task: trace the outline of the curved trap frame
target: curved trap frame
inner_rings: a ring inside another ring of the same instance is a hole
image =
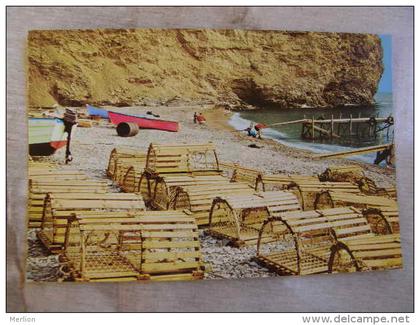
[[[78,193],[65,193],[54,194],[48,193],[45,199],[42,218],[41,229],[38,233],[38,236],[43,243],[50,251],[55,252],[60,251],[64,243],[64,238],[67,224],[69,217],[73,214],[87,213],[90,214],[100,214],[106,211],[130,211],[132,212],[145,210],[145,205],[141,197],[135,194],[115,193],[98,194]]]
[[[295,195],[289,192],[274,191],[276,192],[267,192],[255,194],[236,194],[217,197],[213,200],[209,215],[209,228],[207,233],[218,238],[228,239],[231,245],[239,247],[246,245],[252,245],[257,243],[259,231],[263,222],[268,219],[271,215],[288,211],[295,211],[302,210]],[[264,240],[271,240],[269,234]]]
[[[286,190],[289,185],[294,182],[303,182],[310,183],[314,182],[318,183],[319,182],[318,178],[314,176],[296,175],[275,174],[271,175],[259,174],[256,181],[255,189],[261,191],[267,191]]]
[[[348,193],[332,190],[325,190],[315,194],[314,208],[317,209],[339,207],[352,206],[360,209],[373,208],[389,207],[390,208],[397,209],[397,201],[393,199],[385,197],[366,195],[359,193]]]
[[[144,170],[144,164],[143,167],[140,163],[135,165],[126,166],[125,173],[119,183],[121,188],[124,192],[129,193],[141,192],[140,184],[142,181],[143,174]]]
[[[113,180],[116,176],[116,172],[118,171],[117,166],[117,160],[120,159],[125,158],[129,158],[143,160],[145,159],[145,154],[137,149],[128,148],[124,147],[116,147],[118,148],[114,148],[111,152],[110,155],[106,172],[107,176],[109,176]]]
[[[27,211],[28,225],[31,228],[41,226],[44,203],[45,196],[49,193],[55,193],[53,194],[62,193],[106,193],[109,188],[106,182],[100,181],[79,181],[75,182],[72,180],[63,180],[58,183],[55,181],[41,182],[30,180],[29,185],[28,207]]]
[[[283,213],[264,222],[259,234],[257,245],[257,253],[256,260],[262,265],[282,275],[298,275],[328,272],[328,264],[330,260],[330,249],[339,240],[353,238],[368,238],[373,237],[371,230],[365,219],[357,210],[349,208],[333,209]],[[278,239],[276,244],[270,243],[263,246],[265,237],[270,234]]]
[[[248,185],[256,190],[257,188],[257,181],[261,174],[259,170],[243,167],[236,163],[234,169],[233,169],[231,178],[231,182],[239,182],[244,183]]]
[[[378,208],[369,208],[363,209],[362,213],[368,221],[371,226],[374,233],[383,235],[388,234],[396,234],[400,232],[398,207],[389,207],[385,206]]]
[[[71,220],[67,227],[65,246],[61,261],[72,278],[79,281],[154,280],[190,280],[203,278],[203,265],[198,237],[198,230],[193,218],[184,213],[177,211],[145,211],[126,218],[110,218],[102,219],[80,216]]]
[[[186,175],[177,174],[175,175],[170,174],[161,176],[152,177],[153,181],[151,182],[152,186],[152,193],[151,206],[155,209],[163,210],[174,209],[176,196],[178,189],[182,189],[183,187],[194,186],[213,186],[218,185],[222,186],[230,183],[228,179],[218,174],[212,175],[202,175],[196,176],[185,174]]]
[[[358,239],[351,239],[338,242],[332,246],[328,269],[328,273],[378,270],[383,269],[398,268],[402,268],[402,255],[400,239],[398,235],[381,235],[368,238]]]
[[[315,201],[317,193],[329,190],[336,192],[349,193],[360,193],[359,188],[355,185],[348,182],[322,182],[318,181],[304,182],[295,182],[290,183],[287,187],[287,189],[293,192],[297,195],[304,210],[310,210],[314,209]]]
[[[212,172],[222,173],[221,172],[215,146],[211,143],[205,144],[166,145],[155,144],[151,143],[149,147],[147,155],[146,170],[150,173],[156,175],[172,173],[194,173],[198,174]]]
[[[238,194],[246,194],[250,195],[256,192],[247,185],[243,183],[228,183],[209,184],[203,185],[199,184],[195,185],[178,187],[176,193],[174,201],[174,209],[178,210],[182,210],[186,209],[190,211],[196,219],[197,224],[200,226],[209,224],[209,214],[214,199],[219,196]]]
[[[346,165],[342,166],[330,166],[322,173],[318,176],[320,181],[337,182],[349,182],[357,185],[361,179],[365,177],[363,169],[357,165]]]
[[[359,180],[358,185],[360,189],[360,190],[363,194],[372,195],[382,196],[392,198],[396,198],[397,196],[396,190],[395,186],[386,188],[382,187],[378,187],[375,182],[371,179],[367,177],[364,177]]]

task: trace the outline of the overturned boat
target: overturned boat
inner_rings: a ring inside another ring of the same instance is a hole
[[[108,111],[102,108],[100,108],[87,104],[86,103],[86,107],[89,115],[92,116],[98,116],[102,118],[107,119],[109,118],[108,113]]]

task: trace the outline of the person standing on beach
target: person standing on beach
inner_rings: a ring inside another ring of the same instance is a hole
[[[194,116],[193,119],[195,125],[197,122],[197,112],[194,112]]]

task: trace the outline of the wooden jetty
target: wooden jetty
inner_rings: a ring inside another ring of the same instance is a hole
[[[276,123],[271,124],[268,126],[277,126],[295,124],[302,124],[301,137],[304,139],[316,140],[327,139],[349,138],[354,136],[359,138],[364,137],[376,137],[378,133],[384,130],[388,130],[394,124],[394,120],[392,116],[384,117],[358,117],[354,118],[351,114],[349,118],[342,118],[341,115],[336,119],[332,114],[330,119],[321,118],[315,119],[315,117]]]

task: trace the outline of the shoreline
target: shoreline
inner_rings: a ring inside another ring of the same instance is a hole
[[[248,141],[253,143],[266,145],[277,152],[286,152],[291,155],[290,158],[303,158],[326,163],[330,162],[331,165],[339,164],[346,165],[358,165],[369,171],[378,173],[390,176],[395,173],[395,169],[392,168],[382,167],[369,163],[357,160],[353,160],[344,158],[328,159],[321,159],[315,157],[317,153],[306,149],[290,146],[282,143],[271,138],[258,139],[250,137],[244,132],[235,129],[229,122],[230,118],[237,112],[228,111],[221,108],[217,108],[215,109],[208,109],[203,112],[208,120],[208,125],[216,129],[229,132],[235,136],[240,141]]]
[[[82,128],[78,127],[72,140],[72,151],[75,159],[72,165],[86,171],[94,171],[94,177],[102,177],[111,151],[116,146],[126,146],[146,151],[150,143],[199,143],[212,142],[216,145],[220,161],[232,162],[251,168],[258,169],[268,174],[284,173],[289,174],[313,175],[321,173],[330,165],[359,165],[366,171],[366,176],[372,178],[381,186],[391,186],[396,184],[395,177],[395,169],[379,167],[370,163],[342,158],[326,159],[315,158],[315,153],[308,150],[289,146],[269,138],[258,139],[250,137],[244,132],[236,130],[233,126],[229,124],[229,120],[235,112],[222,108],[199,104],[194,105],[167,106],[143,106],[119,108],[112,108],[116,111],[129,114],[139,114],[151,111],[159,114],[162,119],[180,121],[180,132],[164,132],[156,130],[141,130],[137,136],[125,138],[117,137],[114,126],[108,125],[95,126],[91,128]],[[193,118],[194,111],[203,113],[207,121],[205,125],[193,124]],[[47,159],[62,161],[63,152],[59,152]],[[248,145],[256,145],[261,148],[252,148]]]

